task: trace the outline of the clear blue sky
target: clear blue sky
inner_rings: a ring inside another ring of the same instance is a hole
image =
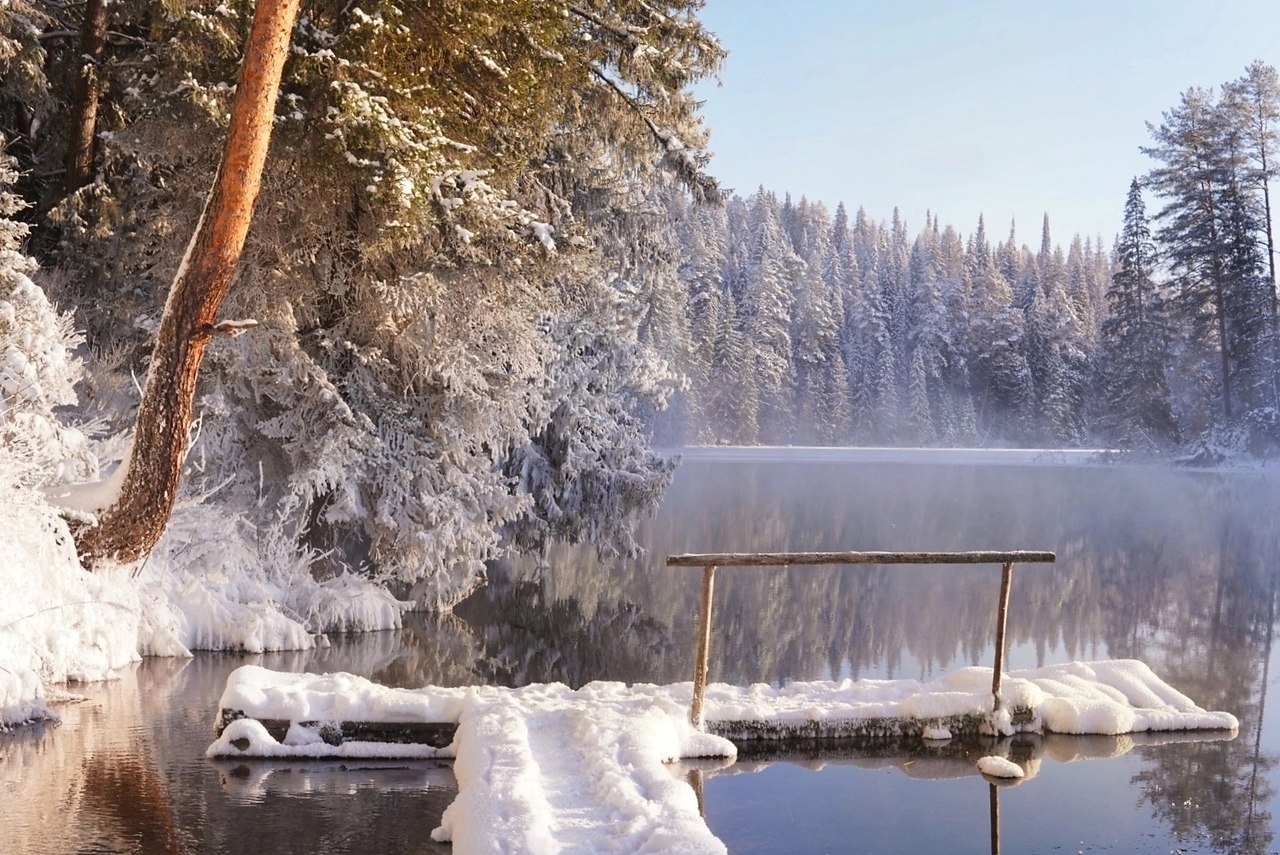
[[[712,173],[744,197],[760,186],[834,204],[840,201],[885,221],[898,206],[912,234],[922,226],[926,209],[968,235],[983,212],[989,232],[1001,239],[1016,216],[1019,241],[1037,247],[1043,213],[1048,213],[1054,240],[1065,245],[1073,234],[1102,235],[1108,249],[1117,231],[1129,180],[1151,164],[1137,149],[1150,141],[1145,122],[1157,123],[1187,87],[1214,87],[1240,76],[1254,58],[1280,67],[1280,0],[1004,0],[976,3],[906,0],[709,0],[699,15],[730,52],[720,79],[697,89],[711,133]]]

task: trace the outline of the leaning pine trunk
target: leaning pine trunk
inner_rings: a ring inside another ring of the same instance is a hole
[[[149,554],[168,523],[179,484],[191,424],[197,375],[204,351],[215,332],[215,316],[235,274],[248,229],[269,143],[279,85],[300,0],[258,0],[242,64],[241,79],[233,100],[230,126],[223,157],[205,209],[170,291],[161,319],[137,418],[133,446],[121,495],[94,526],[77,531],[77,545],[86,568],[106,561],[133,562]]]

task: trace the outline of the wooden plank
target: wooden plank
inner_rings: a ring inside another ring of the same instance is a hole
[[[404,744],[421,744],[442,748],[451,744],[458,725],[452,722],[366,722],[344,721],[335,723],[329,722],[304,722],[300,724],[315,728],[327,744],[339,745],[347,741],[372,742]],[[275,740],[282,743],[291,724],[288,720],[272,719],[257,719]],[[234,720],[251,717],[238,710],[222,709],[220,713],[216,734],[220,736],[225,727]]]
[[[1053,563],[1057,554],[1046,551],[975,551],[953,552],[911,552],[867,551],[863,552],[777,552],[684,554],[667,556],[666,564],[671,567],[729,567],[815,565],[904,564],[994,564],[1021,563]]]

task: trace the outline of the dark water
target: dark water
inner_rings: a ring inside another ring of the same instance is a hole
[[[1017,786],[993,790],[973,766],[989,745],[842,747],[816,755],[744,760],[726,768],[682,766],[702,777],[708,822],[733,853],[920,852],[1100,852],[1275,852],[1280,703],[1267,704],[1280,564],[1280,476],[1245,473],[1226,475],[1130,469],[758,463],[686,463],[659,514],[642,527],[643,559],[602,561],[578,549],[553,552],[543,568],[496,568],[493,583],[446,618],[414,617],[403,631],[337,639],[322,651],[271,656],[202,655],[189,662],[148,660],[111,684],[75,687],[87,699],[59,708],[65,723],[0,735],[0,853],[121,852],[437,852],[428,835],[454,794],[450,770],[435,763],[273,764],[205,761],[217,699],[229,670],[250,661],[285,670],[351,671],[391,685],[613,680],[667,682],[689,679],[698,572],[665,568],[664,555],[688,551],[1049,549],[1058,552],[1057,564],[1016,569],[1009,620],[1011,669],[1088,658],[1137,656],[1203,706],[1235,712],[1242,724],[1235,737],[1018,737],[1010,752],[1034,774]],[[723,570],[718,580],[711,679],[744,682],[832,677],[928,677],[967,664],[990,664],[998,574],[994,567]]]

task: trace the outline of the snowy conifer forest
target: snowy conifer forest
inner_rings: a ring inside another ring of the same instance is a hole
[[[33,682],[97,675],[140,652],[305,646],[314,632],[394,625],[407,604],[446,609],[482,583],[486,560],[566,541],[629,553],[632,521],[657,505],[676,463],[658,449],[691,444],[1103,445],[1161,454],[1274,453],[1280,440],[1270,188],[1280,116],[1276,70],[1259,63],[1217,90],[1192,89],[1152,129],[1152,172],[1115,191],[1126,218],[1120,236],[1059,236],[1043,224],[914,224],[760,189],[746,198],[721,193],[690,85],[715,73],[724,51],[696,17],[699,0],[304,3],[293,31],[249,239],[219,317],[257,322],[211,341],[200,372],[181,488],[165,537],[141,565],[85,575],[73,544],[113,501],[129,461],[132,431],[161,315],[216,173],[254,4],[248,0],[88,0],[83,5],[9,0],[0,10],[0,519],[9,528],[0,576],[19,596],[0,622],[77,597],[118,603],[98,653],[86,662],[0,634],[9,686],[0,703],[33,698]]]
[[[1064,446],[1097,445],[1165,454],[1223,448],[1270,457],[1280,442],[1275,259],[1270,188],[1280,135],[1280,86],[1275,68],[1255,61],[1240,78],[1214,90],[1192,89],[1152,127],[1152,170],[1116,196],[1125,214],[1119,236],[1057,236],[1046,214],[1038,229],[978,221],[967,233],[932,216],[913,234],[895,211],[888,223],[850,210],[760,189],[746,199],[734,196],[723,207],[691,206],[678,197],[670,204],[684,312],[660,337],[680,345],[667,351],[691,383],[686,399],[658,424],[682,441],[719,443]]]

